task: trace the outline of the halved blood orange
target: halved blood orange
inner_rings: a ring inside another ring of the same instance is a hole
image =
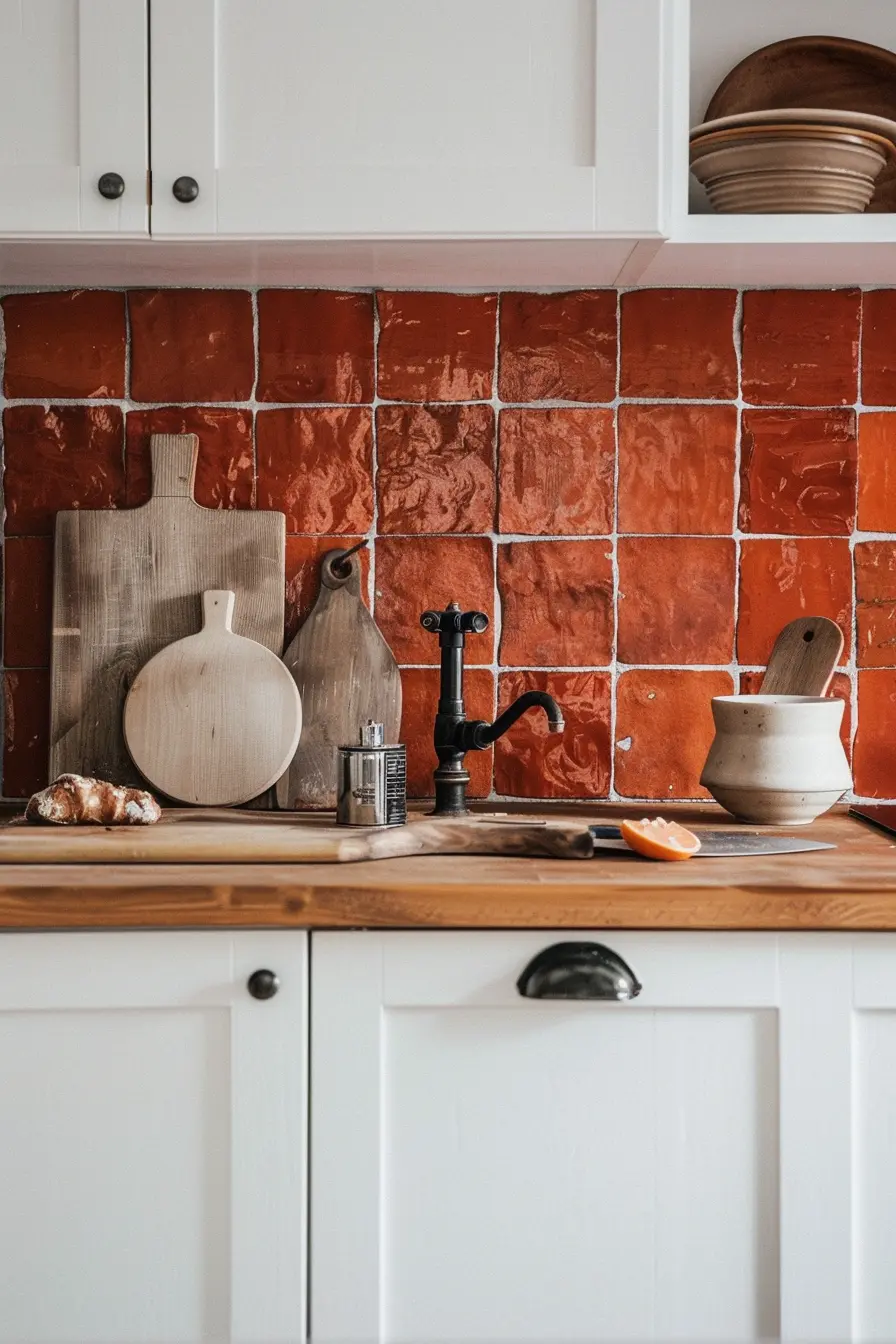
[[[680,860],[689,859],[701,849],[700,841],[695,834],[678,824],[658,817],[651,820],[646,818],[639,821],[629,820],[622,821],[620,827],[622,837],[631,848],[643,856],[661,860]]]

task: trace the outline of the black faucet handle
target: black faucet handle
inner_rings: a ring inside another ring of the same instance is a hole
[[[482,633],[489,627],[489,619],[485,613],[476,611],[462,612],[458,603],[451,602],[444,611],[428,610],[422,613],[420,620],[422,627],[428,631],[440,634],[440,644],[444,646],[458,643],[462,648],[466,634]]]

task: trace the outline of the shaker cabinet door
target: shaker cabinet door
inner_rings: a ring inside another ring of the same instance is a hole
[[[563,933],[340,933],[313,935],[312,1043],[311,1334],[316,1341],[772,1339],[780,1332],[779,1164],[783,1159],[778,1080],[780,1041],[778,950],[774,935]],[[517,993],[516,977],[539,950],[572,940],[604,943],[625,959],[644,987],[631,1002],[532,1000]]]
[[[294,1344],[304,1337],[304,1286],[306,937],[303,933],[140,932],[87,934],[2,934],[0,947],[0,1338],[4,1344],[122,1344],[159,1343]],[[281,982],[274,998],[259,1000],[248,991],[247,978],[258,969],[273,970]]]
[[[142,235],[148,232],[147,174],[148,161],[147,0],[0,0],[0,235]]]
[[[319,236],[656,233],[659,227],[659,160],[664,14],[669,0],[408,0],[190,0],[152,0],[153,232],[158,235]]]

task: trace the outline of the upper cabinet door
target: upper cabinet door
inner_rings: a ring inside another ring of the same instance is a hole
[[[160,235],[275,236],[410,236],[657,233],[661,216],[659,154],[665,0],[406,0],[190,0],[152,0],[152,63],[153,232]]]
[[[148,229],[147,182],[148,157],[147,46],[147,0],[0,0],[0,221],[0,235],[56,235],[145,234]],[[113,173],[122,180],[104,182],[105,196],[100,192],[100,179]]]

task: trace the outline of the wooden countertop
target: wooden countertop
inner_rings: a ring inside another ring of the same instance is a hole
[[[421,857],[342,864],[0,864],[0,928],[7,930],[226,927],[355,928],[607,928],[801,930],[896,930],[896,839],[850,817],[841,807],[804,830],[807,837],[834,842],[839,848],[815,853],[744,859],[700,859],[669,865],[617,854],[584,861],[482,857]],[[606,821],[653,809],[606,804],[559,807],[543,814]],[[726,825],[725,814],[714,807],[664,807],[685,824]],[[503,811],[524,810],[500,803]]]

